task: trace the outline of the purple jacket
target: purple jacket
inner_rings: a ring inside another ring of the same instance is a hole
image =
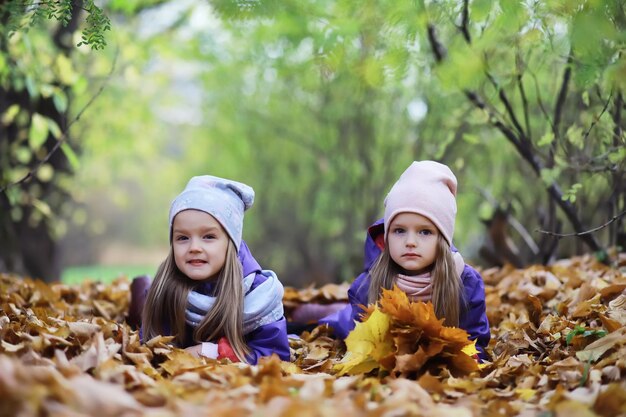
[[[364,270],[355,280],[348,291],[349,303],[345,308],[320,320],[319,324],[327,324],[333,328],[336,335],[344,340],[350,331],[355,327],[355,321],[360,320],[360,315],[363,311],[358,305],[367,305],[370,278],[368,273],[381,251],[374,241],[382,235],[384,227],[382,218],[369,227],[364,247],[365,255]],[[485,351],[490,339],[490,330],[486,312],[484,285],[482,278],[478,272],[470,266],[466,264],[462,273],[461,277],[465,291],[465,307],[461,311],[459,327],[467,331],[471,340],[476,340],[476,346],[479,351],[479,355],[483,360],[488,357]],[[457,251],[453,245],[452,250]]]
[[[246,358],[248,363],[256,365],[260,357],[271,356],[274,352],[284,361],[290,361],[290,353],[289,344],[287,336],[286,321],[284,317],[278,321],[261,326],[249,333],[244,337],[246,343],[251,351]],[[268,278],[260,273],[262,269],[251,253],[244,240],[242,241],[238,255],[243,268],[243,276],[247,276],[253,272],[257,272],[255,279],[251,287],[250,291],[254,291],[255,288]],[[210,294],[213,287],[212,283],[205,283],[194,290],[205,295]],[[187,345],[182,347],[187,347],[196,343],[192,341],[193,328],[187,324],[186,329],[187,331],[186,335]]]

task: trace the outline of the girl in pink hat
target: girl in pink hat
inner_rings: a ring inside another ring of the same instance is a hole
[[[319,321],[332,326],[339,337],[345,338],[355,325],[355,320],[359,320],[362,309],[358,306],[377,303],[383,289],[391,289],[395,284],[414,301],[432,301],[437,317],[445,319],[444,325],[464,328],[475,342],[482,358],[486,358],[485,348],[490,341],[490,330],[486,314],[484,286],[481,275],[470,266],[465,264],[461,256],[451,244],[455,225],[457,181],[451,170],[445,165],[432,161],[419,161],[411,164],[390,190],[384,202],[385,207],[384,218],[369,228],[366,243],[366,261],[365,270],[353,283],[349,291],[350,304],[344,309]]]

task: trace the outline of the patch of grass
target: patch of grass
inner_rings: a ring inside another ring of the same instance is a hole
[[[63,283],[70,284],[79,284],[84,281],[88,280],[95,281],[99,281],[103,283],[109,283],[117,278],[125,276],[130,280],[134,277],[140,275],[150,275],[152,278],[158,266],[152,265],[120,265],[118,266],[88,265],[86,266],[78,266],[66,268],[62,273],[61,279]]]

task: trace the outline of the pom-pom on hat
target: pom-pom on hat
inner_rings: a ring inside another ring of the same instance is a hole
[[[434,161],[415,161],[407,168],[389,192],[385,200],[384,228],[386,240],[388,235],[390,223],[396,215],[405,212],[415,213],[426,217],[432,221],[449,244],[451,244],[455,225],[455,218],[457,210],[455,197],[457,189],[457,181],[455,176],[447,166]]]
[[[208,175],[192,177],[184,190],[172,202],[169,213],[170,241],[172,240],[172,227],[175,216],[182,211],[192,209],[203,211],[213,216],[222,226],[233,241],[238,251],[242,240],[243,219],[244,211],[251,207],[254,201],[254,190],[249,186],[239,182]]]

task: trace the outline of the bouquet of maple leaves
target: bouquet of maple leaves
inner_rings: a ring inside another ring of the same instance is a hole
[[[469,341],[467,332],[463,329],[443,326],[444,320],[436,317],[432,303],[410,302],[405,292],[395,286],[392,290],[384,289],[378,305],[371,305],[365,309],[363,320],[346,338],[346,354],[340,362],[335,365],[335,369],[340,375],[349,374],[361,374],[377,370],[384,373],[389,373],[393,376],[414,378],[425,373],[438,374],[440,369],[447,368],[452,375],[464,375],[480,369],[475,357],[478,352],[475,346],[475,341]]]

